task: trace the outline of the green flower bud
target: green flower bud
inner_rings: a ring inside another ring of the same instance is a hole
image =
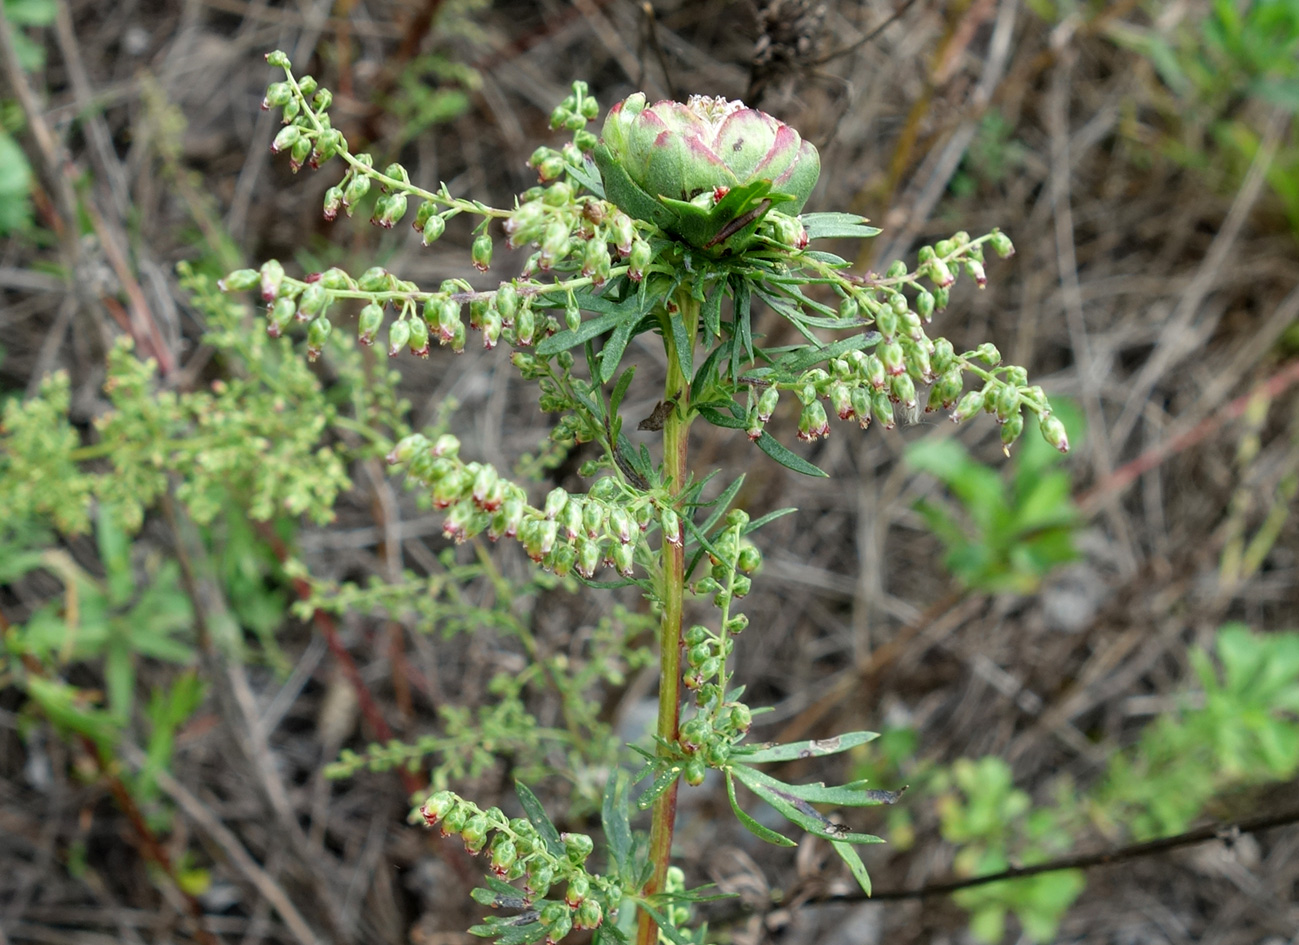
[[[591,897],[583,900],[576,910],[574,928],[581,930],[588,930],[597,928],[603,923],[603,913],[600,903]]]
[[[276,135],[271,146],[271,152],[277,154],[286,149],[291,149],[302,136],[302,129],[296,125],[291,124],[283,127]]]
[[[402,319],[393,322],[389,327],[388,335],[389,339],[389,348],[388,353],[391,358],[397,356],[410,339],[410,325],[408,320]]]
[[[358,289],[365,292],[377,292],[390,289],[392,285],[392,277],[382,266],[377,266],[367,269],[357,280]]]
[[[736,561],[736,568],[744,574],[753,574],[760,568],[763,560],[760,550],[754,545],[746,540],[739,549]]]
[[[887,374],[891,376],[901,375],[906,371],[904,350],[898,342],[880,344],[877,349],[878,357]]]
[[[370,178],[362,174],[355,174],[344,187],[343,206],[349,210],[358,204],[364,199],[370,188]]]
[[[218,288],[224,292],[245,291],[259,285],[262,275],[255,269],[242,269],[232,272],[218,281]]]
[[[710,634],[707,628],[701,625],[692,625],[683,635],[683,642],[689,647],[697,646],[710,638]]]
[[[577,866],[583,863],[591,853],[594,845],[592,840],[588,835],[573,833],[562,833],[561,838],[564,844],[566,856],[570,864]]]
[[[317,281],[307,285],[298,299],[296,316],[299,321],[307,321],[315,317],[322,312],[330,300],[327,290]]]
[[[1014,254],[1015,250],[1012,242],[1008,236],[999,230],[994,230],[989,243],[1000,258],[1006,258]]]
[[[762,423],[766,423],[774,412],[778,404],[780,392],[774,385],[766,388],[758,398],[757,409],[757,417]]]
[[[320,274],[320,284],[325,288],[331,290],[343,290],[352,288],[353,284],[346,272],[338,268],[332,268]]]
[[[891,378],[890,385],[890,395],[891,399],[909,409],[914,408],[917,403],[914,383],[909,375],[904,373]]]
[[[732,729],[738,733],[742,734],[748,732],[751,726],[752,714],[749,707],[741,704],[730,707],[729,714],[729,724]]]
[[[820,401],[813,401],[804,407],[799,419],[797,435],[798,439],[805,442],[810,442],[822,437],[828,437],[830,432],[826,412]]]
[[[665,542],[674,545],[680,545],[682,541],[682,535],[680,521],[675,511],[669,507],[661,510],[660,522]]]
[[[282,265],[275,259],[264,262],[260,270],[260,288],[262,300],[268,303],[272,302],[279,295],[285,275]]]
[[[653,258],[652,248],[648,242],[638,237],[633,240],[629,261],[629,277],[634,281],[639,281],[644,278],[645,271],[651,263]]]
[[[632,574],[634,567],[635,545],[630,543],[625,544],[615,543],[612,549],[612,557],[613,563],[620,575],[626,577]]]
[[[590,880],[586,875],[579,873],[570,880],[564,898],[565,903],[571,908],[575,908],[585,900],[590,892]]]
[[[267,332],[270,337],[279,338],[283,332],[293,321],[295,317],[296,304],[292,297],[283,297],[273,302],[268,311],[268,325]]]
[[[358,324],[358,340],[361,345],[369,345],[373,343],[375,337],[383,322],[383,308],[379,303],[372,302],[363,307],[359,315]]]
[[[309,326],[307,338],[308,343],[307,352],[308,360],[315,361],[322,353],[326,342],[332,330],[332,324],[327,318],[322,316],[315,319]]]
[[[514,843],[506,834],[497,834],[492,841],[490,849],[490,870],[499,877],[504,878],[517,860],[517,851]]]
[[[405,194],[396,193],[386,196],[386,200],[382,199],[376,206],[373,222],[383,228],[390,229],[404,216],[407,210],[408,201]]]
[[[1012,416],[1018,414],[1021,401],[1019,391],[1014,385],[1003,384],[997,393],[994,403],[994,411],[999,421],[1004,423]]]
[[[1067,453],[1070,445],[1068,439],[1067,432],[1062,421],[1052,413],[1039,418],[1039,430],[1045,441],[1062,453]]]
[[[323,216],[325,220],[330,221],[336,219],[338,211],[342,207],[344,194],[342,189],[337,186],[331,186],[326,190],[323,201]]]
[[[530,862],[525,881],[525,889],[531,898],[540,898],[545,896],[554,880],[554,868],[547,862],[543,860],[535,862]],[[554,902],[546,905],[543,909],[543,916],[549,912],[553,915],[556,908],[567,911],[562,903]]]
[[[430,796],[420,810],[427,826],[431,827],[438,823],[451,810],[456,806],[458,800],[454,794],[448,791],[440,791]]]
[[[409,338],[408,343],[411,353],[422,358],[427,358],[430,350],[430,335],[428,325],[422,318],[411,318],[409,322]]]
[[[489,234],[483,233],[477,236],[473,242],[471,250],[471,256],[473,264],[480,272],[485,272],[490,266],[493,253],[493,241]]]
[[[846,321],[856,321],[860,316],[860,307],[855,297],[850,295],[843,298],[839,305],[839,317]]]
[[[295,140],[290,149],[290,167],[292,172],[296,173],[312,154],[313,148],[313,141],[308,137],[304,135]]]
[[[466,851],[472,854],[477,854],[484,848],[489,828],[489,824],[485,816],[481,814],[474,814],[465,824],[459,832],[464,842]]]
[[[698,755],[694,755],[686,762],[684,770],[684,779],[690,786],[698,786],[702,784],[706,777],[707,767],[703,758]]]
[[[1023,431],[1024,421],[1021,413],[1015,413],[1006,420],[1001,426],[1001,437],[1004,452],[1009,453],[1009,447],[1016,441]]]
[[[293,96],[292,87],[286,82],[274,82],[269,85],[261,106],[264,111],[272,107],[282,107],[292,100]]]
[[[571,249],[570,234],[570,226],[562,220],[556,219],[547,226],[541,242],[541,247],[538,259],[540,267],[544,270],[552,268],[555,264],[566,256]]]
[[[895,426],[895,420],[893,406],[887,395],[882,391],[873,391],[872,396],[872,413],[879,423],[887,430],[892,430]]]

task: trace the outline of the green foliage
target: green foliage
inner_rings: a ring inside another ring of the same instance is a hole
[[[45,27],[54,24],[57,12],[57,0],[2,0],[0,12],[9,22],[10,26],[21,28],[12,30],[13,43],[19,67],[25,71],[34,72],[43,68],[45,61],[45,48],[23,31],[22,27]]]
[[[1146,840],[1183,833],[1218,800],[1257,785],[1291,780],[1299,771],[1299,633],[1258,634],[1239,624],[1228,624],[1217,633],[1212,651],[1193,650],[1190,656],[1199,688],[1182,693],[1179,711],[1163,715],[1145,727],[1133,745],[1113,755],[1103,776],[1085,790],[1063,777],[1048,790],[1049,802],[1035,805],[1027,794],[1013,786],[1011,768],[1000,758],[959,759],[947,767],[926,767],[906,773],[922,797],[933,797],[944,839],[955,846],[954,869],[959,876],[975,877],[1042,863],[1074,850],[1097,830],[1109,843]],[[971,913],[971,932],[979,942],[1002,942],[1008,915],[1015,915],[1030,941],[1051,941],[1062,917],[1085,886],[1081,871],[1063,870],[976,886],[954,894],[955,901]],[[890,763],[888,755],[865,761],[857,771],[874,773]]]
[[[1257,0],[1249,3],[1215,0],[1198,14],[1182,20],[1170,34],[1121,24],[1110,31],[1114,40],[1147,56],[1170,93],[1156,100],[1170,131],[1161,141],[1163,151],[1179,162],[1198,169],[1234,191],[1261,144],[1262,116],[1266,108],[1278,108],[1292,116],[1299,112],[1299,5],[1292,0]],[[1294,232],[1299,234],[1299,134],[1293,122],[1268,171],[1267,178]]]
[[[921,500],[915,505],[928,527],[946,545],[945,566],[967,587],[989,592],[1032,593],[1052,568],[1075,558],[1074,536],[1082,521],[1070,498],[1071,484],[1069,473],[1057,467],[1061,456],[1044,442],[1031,438],[1014,458],[1008,483],[1000,473],[973,459],[961,445],[952,439],[928,440],[907,448],[907,461],[918,470],[933,475],[945,485],[961,508],[942,500]],[[1063,421],[1071,443],[1081,441],[1083,426],[1081,415],[1070,403],[1057,403],[1055,415]]]

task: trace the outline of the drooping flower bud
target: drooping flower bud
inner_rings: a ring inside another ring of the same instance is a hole
[[[371,302],[361,309],[358,320],[358,340],[361,345],[372,345],[375,337],[383,322],[383,308],[379,303]]]
[[[1063,423],[1055,414],[1049,414],[1040,418],[1039,429],[1045,441],[1062,453],[1067,453],[1070,447],[1068,436]]]

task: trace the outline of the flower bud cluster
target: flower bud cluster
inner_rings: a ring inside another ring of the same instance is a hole
[[[525,265],[524,275],[528,276],[537,271],[580,271],[593,285],[600,286],[618,272],[627,271],[633,279],[640,280],[653,258],[650,243],[639,234],[631,217],[608,202],[592,196],[578,196],[574,186],[565,179],[547,179],[556,164],[567,166],[567,158],[549,148],[541,147],[531,156],[530,165],[539,169],[544,185],[531,188],[520,195],[519,205],[505,221],[504,228],[512,249],[531,244],[536,250]],[[615,252],[620,259],[626,259],[629,269],[615,271]]]
[[[605,877],[587,871],[584,864],[595,846],[589,835],[562,833],[563,855],[552,853],[538,829],[524,818],[508,818],[498,807],[483,809],[449,791],[440,791],[430,796],[418,811],[428,827],[438,826],[442,836],[459,835],[470,855],[486,853],[492,873],[505,882],[523,879],[522,897],[505,899],[488,889],[476,891],[475,898],[495,907],[506,906],[532,911],[545,929],[545,942],[550,945],[560,942],[571,932],[599,928],[621,894]],[[550,891],[562,889],[562,898],[546,899]]]
[[[338,153],[346,151],[347,145],[341,133],[331,127],[327,110],[332,101],[332,93],[319,85],[312,76],[308,75],[297,79],[271,83],[262,102],[263,111],[273,107],[281,109],[283,126],[274,138],[271,148],[273,153],[289,152],[291,170],[295,173],[305,164],[314,169]],[[282,52],[272,64],[279,65]],[[287,69],[287,58],[283,58],[283,64]],[[276,53],[267,56],[269,62]],[[309,107],[304,109],[304,101]]]
[[[1027,386],[1027,375],[1023,368],[1013,366],[1002,369],[999,376],[990,377],[980,390],[970,391],[960,398],[951,414],[951,419],[959,424],[980,412],[992,414],[999,425],[1003,449],[1008,453],[1010,447],[1023,432],[1025,425],[1023,409],[1027,409],[1038,417],[1039,432],[1049,444],[1062,452],[1068,452],[1069,442],[1063,423],[1053,414],[1045,393],[1040,386]],[[999,357],[993,346],[986,345],[969,354],[995,365]]]
[[[576,496],[557,488],[551,491],[541,509],[528,505],[523,488],[505,479],[490,465],[459,460],[459,440],[445,434],[432,443],[420,433],[402,439],[387,457],[390,464],[407,464],[408,475],[429,489],[434,507],[447,511],[443,534],[459,543],[485,533],[493,542],[504,536],[518,540],[531,559],[561,576],[574,572],[589,580],[604,566],[612,566],[625,578],[633,573],[636,549],[641,535],[653,521],[653,507],[647,500],[628,506],[619,501],[620,485],[610,476],[596,481],[586,496]]]

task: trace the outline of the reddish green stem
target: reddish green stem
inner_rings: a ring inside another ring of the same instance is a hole
[[[681,695],[681,638],[685,572],[684,530],[681,543],[663,542],[660,596],[662,611],[659,637],[660,661],[659,705],[656,733],[669,746],[677,741]],[[679,495],[687,479],[687,444],[691,419],[689,379],[681,371],[669,319],[683,319],[686,338],[694,339],[698,328],[699,304],[684,285],[675,296],[676,311],[668,310],[663,328],[668,365],[665,400],[672,408],[664,424],[664,475],[673,494]],[[649,856],[654,870],[642,893],[648,897],[663,890],[670,860],[679,784],[678,780],[656,800],[652,811]],[[643,910],[639,917],[636,945],[657,945],[657,923]]]

